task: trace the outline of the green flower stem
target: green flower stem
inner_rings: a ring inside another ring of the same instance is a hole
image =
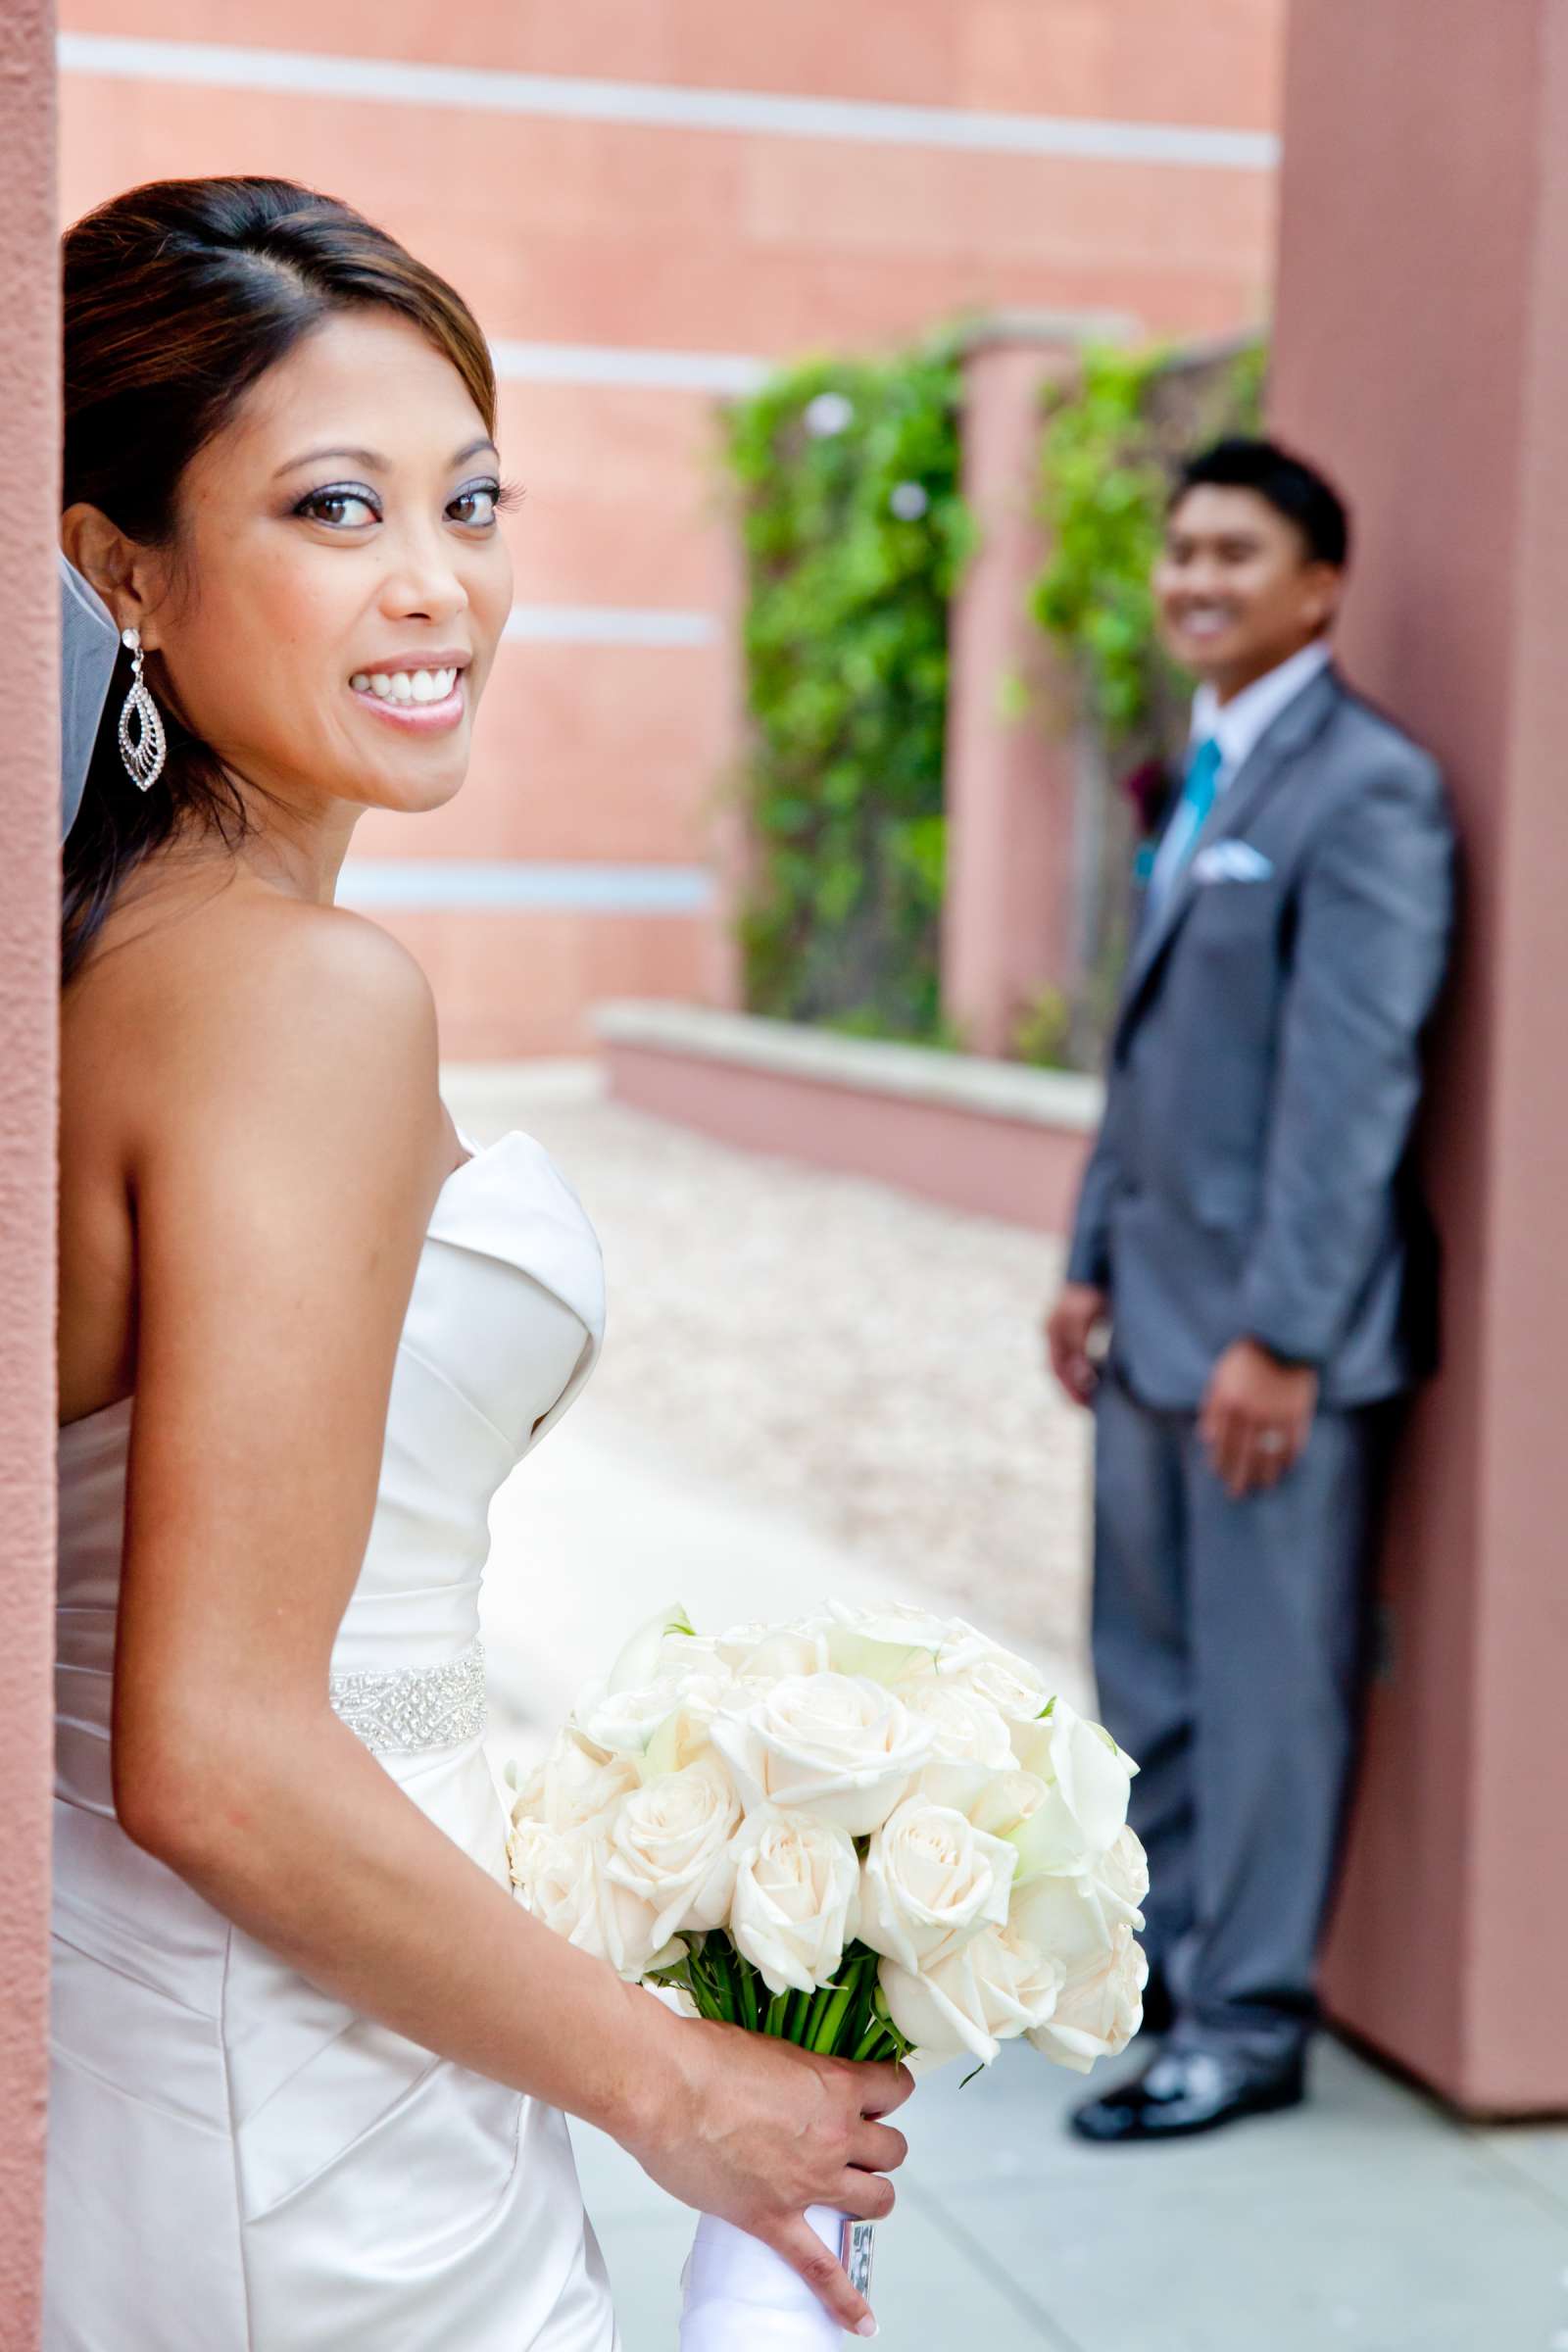
[[[700,1946],[694,1946],[692,1960],[694,1996],[705,2015],[718,2022],[735,2023],[734,2002],[717,1938],[705,1938]]]
[[[815,2020],[808,2046],[820,2054],[835,2054],[838,2039],[857,1988],[861,1970],[858,1964],[847,1975],[837,1989],[833,1990]]]
[[[783,2034],[790,1997],[789,1992],[785,1991],[770,1997],[761,2030],[770,2035],[779,2036]]]
[[[785,2037],[799,2045],[805,2040],[805,2027],[812,1996],[808,1992],[796,1990],[791,1996]]]
[[[705,1980],[695,1993],[701,2013],[712,2022],[732,2022],[721,1994],[711,1980]]]
[[[760,2016],[757,1986],[757,1973],[752,1964],[737,1954],[735,1964],[739,1984],[741,2002],[740,2022],[749,2030],[755,2032],[759,2030]]]

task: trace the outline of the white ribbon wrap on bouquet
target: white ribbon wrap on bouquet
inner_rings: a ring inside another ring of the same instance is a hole
[[[769,2246],[718,2218],[702,2216],[685,2269],[679,2352],[839,2352],[845,2333],[804,2280]],[[870,2224],[854,2224],[854,2248],[847,2237],[848,2216],[823,2206],[808,2207],[806,2219],[837,2260],[846,2261],[863,2293],[868,2282]]]

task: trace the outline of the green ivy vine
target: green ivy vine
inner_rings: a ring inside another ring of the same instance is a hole
[[[948,683],[948,606],[973,534],[959,491],[959,369],[950,350],[929,348],[884,360],[823,359],[779,374],[729,414],[726,456],[739,490],[748,591],[744,645],[750,747],[742,785],[757,858],[740,923],[747,998],[752,1010],[857,1031],[941,1042],[938,947],[945,865],[943,763]]]
[[[1091,758],[1103,791],[1079,877],[1076,926],[1083,966],[1069,990],[1048,992],[1020,1010],[1011,1049],[1022,1059],[1095,1069],[1102,1059],[1127,948],[1130,872],[1137,827],[1131,804],[1116,779],[1153,762],[1165,767],[1181,754],[1193,684],[1164,654],[1157,636],[1152,584],[1172,481],[1185,455],[1223,435],[1260,431],[1267,352],[1256,342],[1223,353],[1089,349],[1076,378],[1054,394],[1044,424],[1040,465],[1041,513],[1052,552],[1032,594],[1036,618],[1066,653],[1078,679]]]
[[[1247,345],[1216,371],[1199,380],[1195,397],[1183,403],[1168,398],[1185,369],[1168,347],[1134,353],[1098,346],[1087,350],[1079,379],[1055,395],[1046,420],[1041,453],[1042,511],[1053,551],[1034,592],[1035,616],[1071,654],[1084,685],[1094,722],[1111,744],[1131,740],[1147,724],[1175,676],[1158,647],[1151,583],[1175,464],[1185,452],[1222,434],[1260,430],[1266,347]]]

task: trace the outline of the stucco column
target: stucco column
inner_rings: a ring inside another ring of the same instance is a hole
[[[1076,367],[1075,347],[1065,336],[1055,345],[989,339],[971,347],[964,361],[962,488],[980,530],[980,545],[953,606],[946,777],[948,855],[942,948],[943,1009],[974,1052],[1005,1053],[1020,1015],[1043,987],[1067,987],[1074,975],[1073,889],[1076,695],[1029,610],[1030,590],[1046,560],[1047,541],[1037,514],[1042,410],[1046,389]]]
[[[1568,1666],[1568,1102],[1563,1039],[1568,988],[1568,7],[1549,0],[1296,0],[1290,36],[1274,423],[1343,480],[1360,534],[1343,649],[1350,675],[1432,746],[1447,769],[1466,843],[1465,947],[1438,1042],[1425,1155],[1446,1245],[1446,1370],[1416,1408],[1397,1480],[1387,1548],[1390,1654],[1379,1690],[1331,1973],[1332,2005],[1351,2026],[1472,2110],[1517,2112],[1568,2108],[1568,2043],[1558,2012],[1568,1927],[1568,1740],[1562,1725]]]
[[[0,21],[0,411],[4,422],[5,497],[0,502],[0,636],[6,647],[6,748],[0,770],[0,2341],[17,2352],[36,2341],[44,2125],[54,1524],[54,1294],[59,754],[57,696],[58,323],[54,152],[54,9],[45,0],[8,0]]]
[[[725,653],[722,676],[723,706],[715,784],[707,804],[707,858],[713,886],[713,908],[704,944],[700,1002],[716,1009],[741,1010],[746,1003],[745,969],[740,938],[743,911],[751,892],[760,854],[745,785],[751,745],[745,633],[749,595],[743,520],[737,500],[716,564],[718,624]],[[726,415],[722,405],[710,416],[709,461],[714,477],[724,478]]]

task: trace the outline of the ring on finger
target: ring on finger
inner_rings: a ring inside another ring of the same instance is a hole
[[[1278,1430],[1266,1430],[1259,1435],[1256,1441],[1258,1449],[1267,1455],[1276,1456],[1286,1451],[1288,1446],[1288,1439],[1285,1433]]]

